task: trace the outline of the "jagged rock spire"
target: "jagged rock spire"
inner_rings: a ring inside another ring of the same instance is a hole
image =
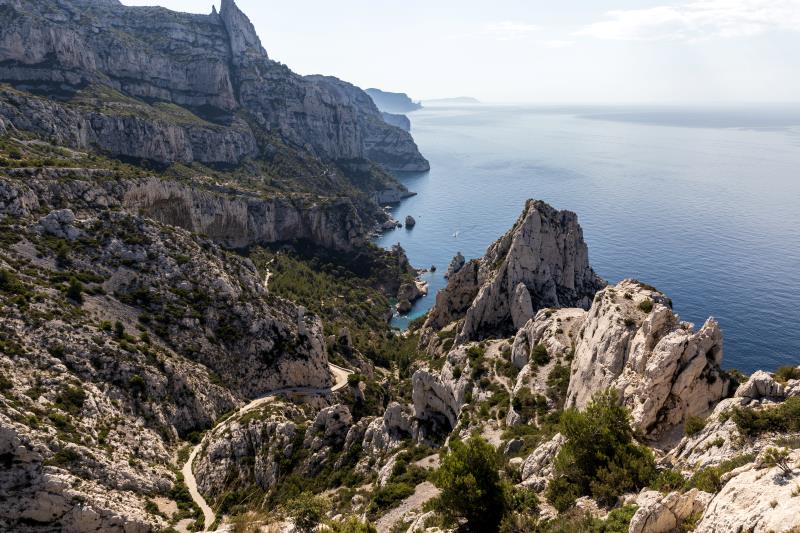
[[[238,7],[233,0],[222,0],[219,14],[228,33],[234,64],[239,65],[244,64],[246,59],[268,58],[267,54],[262,45],[253,25],[249,19]]]

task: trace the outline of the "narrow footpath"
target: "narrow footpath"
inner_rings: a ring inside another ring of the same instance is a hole
[[[330,363],[329,364],[330,371],[334,379],[334,384],[329,388],[322,389],[309,387],[298,387],[279,389],[268,393],[252,401],[240,409],[235,416],[240,416],[249,411],[274,400],[277,395],[290,393],[312,395],[325,395],[338,390],[347,385],[348,375],[354,372]],[[214,512],[197,489],[197,484],[192,467],[195,458],[199,452],[203,443],[202,439],[192,450],[187,461],[181,470],[186,485],[193,500],[202,511],[204,519],[204,526],[202,531],[207,532],[217,519]],[[208,435],[216,428],[212,428],[207,433]]]

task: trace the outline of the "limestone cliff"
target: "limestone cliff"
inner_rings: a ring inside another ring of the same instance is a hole
[[[604,282],[596,275],[589,265],[588,250],[575,214],[568,211],[558,211],[541,201],[528,200],[523,212],[511,230],[490,246],[482,259],[471,261],[450,277],[447,288],[439,294],[426,322],[426,338],[431,339],[430,331],[440,329],[446,324],[463,318],[455,340],[456,344],[492,335],[512,333],[527,322],[537,310],[547,307],[588,307],[596,291],[604,286]]]
[[[293,151],[336,162],[373,161],[390,170],[426,170],[428,166],[408,133],[386,123],[365,92],[335,79],[299,76],[268,58],[251,23],[232,0],[224,0],[219,14],[197,15],[178,13],[155,7],[128,7],[115,2],[72,0],[55,3],[38,0],[3,0],[0,4],[0,79],[22,90],[42,94],[60,102],[44,104],[28,97],[24,102],[7,91],[0,95],[0,112],[6,127],[29,130],[81,147],[95,143],[111,153],[146,158],[165,163],[196,161],[235,164],[258,153],[267,154],[285,147],[270,136],[277,134]],[[92,103],[75,96],[87,87],[100,87],[102,95]],[[132,108],[148,109],[149,117],[130,112]]]
[[[368,227],[351,201],[344,198],[317,201],[279,197],[265,198],[258,195],[211,187],[200,183],[192,185],[155,178],[128,179],[113,179],[103,171],[45,169],[12,173],[20,177],[13,179],[0,179],[0,204],[10,209],[19,203],[18,198],[27,198],[26,203],[15,208],[17,216],[24,215],[41,206],[53,209],[64,208],[87,211],[117,207],[206,236],[228,248],[243,248],[253,245],[285,241],[306,240],[329,249],[345,251],[365,240]]]

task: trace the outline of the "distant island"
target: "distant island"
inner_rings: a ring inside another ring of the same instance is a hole
[[[406,93],[400,93],[388,92],[374,88],[370,88],[365,91],[372,99],[380,111],[395,114],[400,114],[410,112],[416,110],[421,109],[422,105],[418,102],[414,102]]]
[[[473,97],[462,96],[460,97],[444,98],[424,100],[425,104],[441,105],[448,104],[480,104],[481,102],[477,99]]]

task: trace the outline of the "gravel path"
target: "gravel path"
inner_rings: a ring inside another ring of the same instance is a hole
[[[376,526],[379,533],[387,533],[402,519],[405,514],[411,511],[420,510],[426,502],[434,498],[440,494],[440,490],[431,483],[426,481],[416,486],[414,493],[406,499],[397,507],[390,511],[378,520]]]
[[[347,385],[347,378],[351,371],[333,364],[329,362],[329,367],[334,380],[334,385],[328,389],[322,389],[307,387],[286,388],[270,392],[263,396],[252,401],[240,409],[237,414],[238,417],[247,412],[273,400],[279,394],[285,393],[306,394],[310,395],[325,394],[336,391]],[[181,470],[186,485],[193,500],[202,511],[204,518],[204,526],[202,531],[208,531],[217,519],[214,512],[197,489],[197,483],[192,469],[193,461],[203,445],[202,441],[194,447],[187,461]]]

